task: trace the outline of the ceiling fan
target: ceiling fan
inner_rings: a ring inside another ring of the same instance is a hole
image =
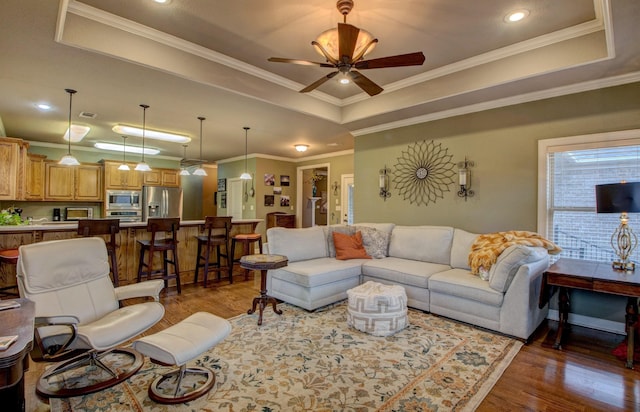
[[[347,14],[352,10],[354,4],[353,0],[338,0],[336,6],[344,18],[344,23],[338,23],[337,31],[333,29],[328,30],[320,35],[317,39],[311,42],[318,52],[326,58],[326,63],[305,60],[271,57],[267,61],[325,67],[337,69],[301,90],[301,93],[310,92],[338,74],[342,73],[351,79],[354,83],[371,96],[376,95],[383,91],[381,87],[355,69],[361,70],[418,65],[422,65],[425,60],[424,54],[419,52],[385,57],[367,60],[363,57],[374,48],[378,40],[365,31],[346,23]]]

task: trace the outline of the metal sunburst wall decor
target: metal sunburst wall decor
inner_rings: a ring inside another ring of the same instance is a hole
[[[435,203],[438,198],[444,198],[444,193],[450,191],[449,186],[454,184],[453,177],[455,173],[454,169],[455,165],[451,160],[454,155],[448,154],[448,148],[443,148],[441,144],[433,141],[421,141],[409,145],[406,151],[403,151],[401,156],[397,158],[393,173],[393,183],[400,196],[412,204],[421,205],[427,205],[431,202]]]

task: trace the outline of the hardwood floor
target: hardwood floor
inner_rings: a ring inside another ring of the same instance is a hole
[[[555,327],[555,322],[542,325],[532,338],[530,343],[524,346],[477,410],[486,412],[503,411],[640,411],[640,364],[633,371],[625,368],[624,363],[611,355],[611,350],[622,340],[621,336],[578,327],[573,327],[562,351],[552,349],[546,339],[548,330]],[[199,285],[185,285],[180,296],[173,290],[164,293],[161,300],[165,307],[165,315],[162,321],[149,330],[146,334],[154,333],[180,321],[189,315],[198,311],[205,311],[227,318],[246,313],[259,289],[259,274],[245,282],[241,276],[235,277],[232,286],[225,281],[213,283],[206,289]],[[25,377],[27,411],[45,411],[49,406],[35,395],[34,388],[37,378],[44,369],[44,365],[31,362],[31,366]]]

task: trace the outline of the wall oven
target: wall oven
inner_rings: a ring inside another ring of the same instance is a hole
[[[141,210],[142,192],[138,190],[106,190],[106,211],[112,211],[124,209],[133,210]]]
[[[118,218],[122,222],[138,222],[142,221],[142,210],[124,209],[120,209],[118,210],[108,210],[105,212],[106,218]]]

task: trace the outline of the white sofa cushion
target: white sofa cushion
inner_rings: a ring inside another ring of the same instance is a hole
[[[316,226],[317,227],[295,229],[276,227],[267,230],[267,237],[269,248],[269,253],[287,256],[289,262],[328,257],[327,242],[325,237],[325,233],[322,227]]]
[[[363,275],[372,277],[379,279],[418,287],[426,289],[428,286],[428,280],[430,276],[436,273],[451,269],[448,265],[437,264],[415,260],[404,259],[393,257],[377,260],[366,260],[362,267],[362,271]]]
[[[432,275],[429,279],[429,291],[451,296],[459,297],[498,307],[502,305],[504,294],[491,288],[488,283],[477,276],[470,273],[470,271],[461,269],[452,269]]]
[[[395,227],[396,225],[393,223],[357,223],[356,226],[364,226],[372,228],[383,231],[384,232],[391,233]]]
[[[532,247],[521,245],[512,245],[503,251],[498,257],[495,264],[491,268],[489,272],[489,286],[499,292],[505,292],[519,269],[524,264],[531,263],[539,260],[544,259],[548,256],[546,249],[539,247]]]
[[[450,264],[452,237],[453,239],[453,228],[442,226],[397,226],[392,230],[389,248],[389,256],[401,258],[448,265]]]
[[[451,267],[456,268],[470,270],[470,268],[468,256],[471,250],[471,247],[478,236],[478,234],[468,232],[461,229],[455,228],[454,231],[451,249]]]
[[[342,280],[351,277],[359,277],[361,273],[361,269],[362,263],[369,260],[363,259],[339,260],[327,257],[323,258],[294,262],[285,267],[278,269],[269,271],[269,276],[273,279],[278,279],[306,287],[314,287]]]

